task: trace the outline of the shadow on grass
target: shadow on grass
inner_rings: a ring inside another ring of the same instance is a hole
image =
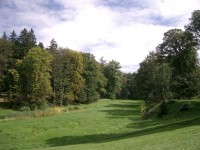
[[[140,101],[136,101],[132,100],[134,101],[123,102],[123,100],[121,100],[121,103],[115,104],[110,104],[105,107],[108,109],[102,110],[102,112],[106,112],[108,115],[108,117],[113,118],[129,117],[134,118],[134,117],[139,115],[139,113],[138,109],[142,102]]]
[[[196,125],[200,125],[200,118],[195,118],[195,119],[183,121],[171,124],[159,126],[155,126],[150,128],[142,129],[144,130],[139,130],[132,132],[125,133],[119,134],[95,134],[91,135],[75,136],[66,136],[55,138],[48,139],[46,142],[49,146],[53,147],[55,146],[59,146],[74,145],[78,144],[97,143],[101,143],[113,141],[123,139],[137,137],[146,136],[144,135],[149,135],[157,133],[173,131],[174,130],[192,126]]]
[[[131,123],[127,124],[126,128],[133,128],[139,130],[140,128],[140,130],[151,127],[158,126],[162,126],[175,123],[179,121],[189,120],[190,119],[194,118],[198,118],[200,113],[200,101],[198,100],[192,100],[194,101],[188,100],[184,100],[176,101],[176,102],[172,104],[168,104],[169,110],[169,114],[165,116],[161,117],[158,117],[157,113],[156,113],[149,117],[145,119],[142,119],[139,113],[139,107],[144,102],[140,100],[125,101],[124,103],[123,99],[120,103],[110,104],[105,107],[109,108],[101,111],[106,112],[109,118],[127,118],[131,120]],[[190,109],[188,110],[190,111],[184,112],[180,111],[180,108],[185,104],[189,104]]]
[[[48,145],[53,147],[56,146],[74,145],[78,144],[97,143],[101,143],[113,141],[123,139],[142,136],[149,135],[157,133],[173,131],[174,130],[192,126],[196,125],[200,125],[200,119],[199,115],[193,116],[193,120],[186,117],[181,119],[182,120],[176,121],[164,121],[163,123],[163,119],[153,118],[148,119],[146,120],[142,120],[139,115],[138,108],[141,105],[142,101],[128,101],[124,102],[120,102],[115,104],[111,104],[107,105],[105,109],[100,111],[107,113],[108,117],[111,118],[121,118],[123,117],[131,119],[132,123],[124,127],[127,128],[133,128],[137,130],[126,132],[118,134],[97,134],[78,136],[66,136],[55,138],[51,138],[46,141]],[[177,112],[179,110],[175,107],[181,106],[179,104],[175,104],[173,109],[176,109]],[[189,113],[193,114],[198,111],[194,109],[194,110]],[[198,104],[200,103],[196,104],[195,103],[195,107],[200,105]],[[168,119],[173,119],[174,117],[171,118]],[[176,119],[178,117],[176,116],[175,116]]]

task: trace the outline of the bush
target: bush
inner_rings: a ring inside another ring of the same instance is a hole
[[[30,107],[26,106],[21,107],[19,110],[22,111],[24,111],[28,112],[31,111]]]
[[[31,111],[33,111],[37,110],[38,106],[34,103],[29,105],[31,106],[30,107]]]
[[[149,113],[148,115],[149,109],[150,108],[146,105],[141,105],[141,107],[140,105],[138,109],[140,114],[142,118],[144,118],[148,117]]]
[[[37,117],[35,118],[39,117],[50,116],[54,115],[59,114],[62,112],[63,112],[63,108],[61,107],[56,107],[46,110],[38,110],[33,112],[33,117]]]
[[[50,110],[58,113],[65,112],[65,109],[63,107],[59,107],[57,106],[50,109]]]
[[[49,106],[49,104],[45,101],[43,102],[42,103],[38,105],[38,109],[42,110],[46,110]]]

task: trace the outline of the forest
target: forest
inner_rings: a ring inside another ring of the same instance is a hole
[[[60,47],[57,43],[55,39],[51,40],[49,46],[45,47],[42,42],[37,42],[34,29],[22,29],[18,36],[14,30],[10,33],[4,32],[0,40],[0,92],[8,101],[12,102],[13,108],[27,107],[31,110],[39,109],[47,105],[57,105],[59,106],[71,104],[87,104],[92,103],[102,98],[115,99],[141,99],[145,101],[146,107],[141,110],[146,114],[150,109],[159,104],[161,111],[161,115],[167,113],[165,103],[174,99],[184,99],[199,98],[200,94],[200,69],[198,53],[200,42],[200,10],[195,10],[189,19],[189,23],[182,29],[170,29],[164,33],[163,41],[154,50],[149,52],[148,56],[141,62],[137,72],[127,73],[120,71],[121,66],[119,62],[115,60],[107,61],[102,58],[100,60],[96,60],[93,54]]]

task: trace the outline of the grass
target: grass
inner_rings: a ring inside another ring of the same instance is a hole
[[[68,106],[63,113],[57,115],[34,118],[0,119],[0,149],[4,150],[11,149],[70,149],[80,149],[85,150],[92,149],[120,149],[124,150],[135,149],[146,149],[150,150],[163,149],[200,149],[200,133],[198,132],[200,129],[200,101],[196,100],[188,101],[178,101],[170,106],[169,114],[160,118],[155,115],[147,119],[141,119],[138,110],[138,108],[144,101],[121,100],[100,100],[99,102],[88,105],[74,106]],[[189,103],[191,109],[186,112],[180,112],[179,109],[184,103]],[[8,113],[18,113],[18,112],[2,107],[0,109],[0,114],[5,115]]]

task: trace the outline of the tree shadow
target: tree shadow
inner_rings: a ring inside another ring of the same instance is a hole
[[[97,134],[78,136],[66,136],[55,138],[48,139],[46,142],[50,147],[59,146],[74,145],[78,144],[97,143],[101,143],[113,141],[123,139],[137,137],[146,136],[144,135],[149,135],[157,133],[173,131],[174,130],[188,127],[198,125],[200,125],[200,118],[198,118],[191,120],[183,121],[176,123],[160,126],[156,126],[149,128],[144,129],[131,132],[124,133],[118,134]]]
[[[130,119],[132,123],[125,125],[125,128],[134,128],[134,131],[126,131],[122,133],[114,134],[113,133],[107,134],[96,134],[77,136],[66,136],[48,139],[46,142],[48,145],[52,147],[57,146],[74,145],[78,144],[97,143],[101,143],[113,141],[123,139],[137,137],[154,134],[156,133],[167,132],[196,125],[200,125],[200,117],[198,117],[194,119],[183,120],[172,122],[162,122],[162,119],[155,119],[157,118],[144,120],[140,117],[138,110],[138,108],[141,104],[141,101],[125,101],[127,102],[123,102],[115,104],[110,104],[105,107],[107,108],[99,111],[107,113],[108,117],[111,118],[117,118],[121,119],[123,117]]]
[[[139,114],[138,108],[141,104],[141,102],[133,101],[135,100],[127,102],[123,102],[123,101],[122,99],[122,103],[114,104],[110,104],[105,107],[108,109],[102,110],[100,111],[107,113],[108,117],[113,118],[119,118],[123,117],[134,118]]]

